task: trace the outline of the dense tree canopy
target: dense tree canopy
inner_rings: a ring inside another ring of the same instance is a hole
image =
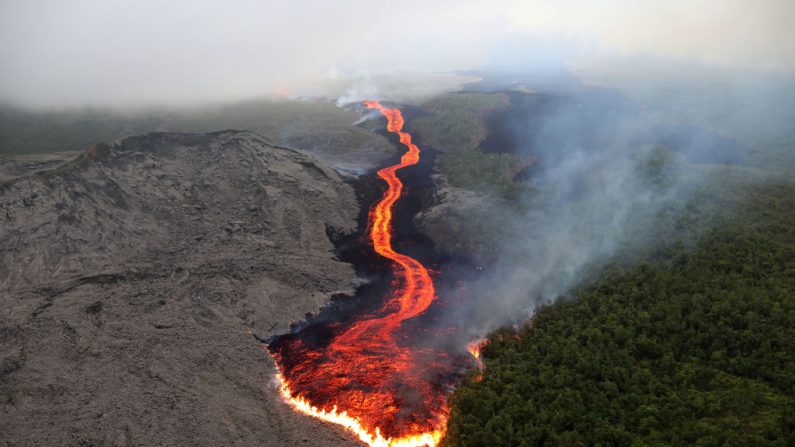
[[[700,239],[695,247],[673,246],[663,256],[632,267],[613,265],[597,280],[556,303],[539,309],[530,325],[516,329],[505,329],[493,334],[483,351],[486,368],[481,378],[478,372],[454,394],[446,446],[479,446],[682,445],[715,446],[795,445],[795,185],[783,183],[746,188],[738,194],[739,207]]]

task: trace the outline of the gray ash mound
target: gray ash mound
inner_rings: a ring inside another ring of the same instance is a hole
[[[331,293],[352,291],[353,267],[336,259],[328,232],[354,232],[359,209],[352,187],[328,166],[302,153],[271,145],[267,139],[249,132],[226,131],[209,134],[158,133],[128,138],[114,145],[97,144],[74,160],[54,168],[4,180],[0,185],[0,412],[0,432],[6,445],[289,445],[339,445],[349,441],[294,413],[278,400],[278,392],[269,386],[272,363],[247,331],[285,332],[288,323],[324,305]]]

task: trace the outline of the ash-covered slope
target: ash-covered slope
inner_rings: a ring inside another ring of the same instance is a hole
[[[316,424],[290,412],[269,384],[272,364],[248,332],[250,328],[284,332],[287,323],[324,304],[330,293],[351,289],[354,268],[335,259],[327,231],[352,232],[359,209],[352,188],[327,166],[301,153],[272,146],[265,138],[249,132],[227,131],[209,134],[160,133],[128,138],[114,145],[96,145],[76,159],[58,168],[0,182],[0,434],[7,445],[295,445],[327,445],[347,442]]]

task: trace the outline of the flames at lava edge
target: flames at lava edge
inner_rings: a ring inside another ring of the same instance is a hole
[[[471,356],[477,360],[480,370],[483,367],[481,357],[481,351],[484,346],[489,343],[488,339],[483,338],[470,342],[467,346],[467,350]]]
[[[403,323],[424,313],[436,298],[435,288],[428,269],[416,259],[395,251],[392,245],[392,215],[395,203],[403,194],[403,184],[396,174],[399,169],[418,164],[421,152],[409,133],[403,131],[404,120],[400,109],[385,107],[376,101],[364,101],[365,106],[379,111],[387,120],[387,130],[396,135],[407,149],[398,163],[379,170],[377,175],[387,183],[387,188],[368,216],[369,239],[375,252],[391,262],[394,279],[390,292],[379,310],[356,318],[347,328],[331,325],[325,333],[330,334],[328,342],[319,343],[314,338],[291,334],[267,346],[279,369],[278,379],[282,396],[298,411],[344,427],[370,446],[387,447],[435,447],[445,432],[448,413],[446,398],[448,388],[444,378],[450,375],[449,353],[407,341],[415,336],[403,327]]]

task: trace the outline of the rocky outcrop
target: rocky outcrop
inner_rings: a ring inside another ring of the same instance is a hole
[[[288,323],[323,305],[331,293],[351,290],[354,268],[335,259],[328,233],[354,231],[358,209],[352,188],[324,163],[292,150],[272,146],[266,139],[250,132],[226,131],[209,134],[158,133],[125,139],[113,145],[98,145],[66,164],[18,177],[6,176],[0,185],[0,434],[7,445],[342,445],[351,439],[295,413],[280,401],[272,382],[273,364],[251,336],[251,330],[266,335],[286,330]]]
[[[415,216],[414,221],[417,228],[433,242],[436,249],[447,256],[468,260],[477,265],[492,263],[498,255],[499,242],[506,240],[514,230],[509,224],[516,221],[513,209],[507,200],[491,194],[451,186],[443,175],[437,174],[433,176],[436,189],[432,203]]]

